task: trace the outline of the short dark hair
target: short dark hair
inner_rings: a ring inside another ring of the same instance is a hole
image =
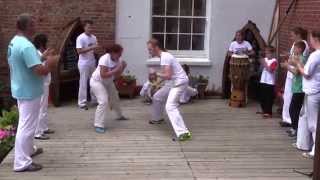
[[[21,14],[17,17],[16,28],[21,31],[25,31],[27,28],[29,24],[32,20],[32,15],[31,15],[27,13],[22,13],[24,14]]]
[[[237,34],[239,33],[241,36],[245,37],[243,36],[245,35],[243,30],[240,30],[236,31],[236,35]]]
[[[270,45],[269,45],[265,47],[265,51],[270,51],[268,52],[274,53],[276,49],[274,49],[276,48]]]
[[[154,38],[150,39],[147,43],[148,44],[150,44],[155,47],[159,47],[161,50],[166,51],[166,50],[163,45],[164,44],[159,42],[161,41],[157,40],[159,39]]]
[[[291,29],[291,33],[292,32],[296,35],[300,36],[303,40],[307,40],[308,38],[308,31],[301,27],[295,27]]]
[[[182,67],[188,76],[190,73],[190,68],[187,64],[183,64]]]
[[[314,30],[311,32],[311,36],[319,41],[320,41],[320,30]]]
[[[303,53],[305,51],[306,47],[306,46],[305,42],[301,41],[299,41],[295,43],[294,46],[301,49]]]
[[[89,24],[89,25],[93,25],[94,24],[92,20],[84,20],[82,23],[83,27],[84,27]]]
[[[47,47],[48,38],[47,35],[43,34],[39,34],[35,36],[34,39],[33,43],[37,49],[40,49],[42,47],[46,49]]]
[[[123,51],[123,47],[121,45],[117,44],[114,44],[106,48],[106,52],[109,53],[122,53]]]

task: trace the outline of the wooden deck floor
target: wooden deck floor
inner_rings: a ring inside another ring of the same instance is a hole
[[[197,101],[193,104],[183,106],[183,112],[186,122],[193,133],[194,140],[181,143],[172,141],[173,134],[168,124],[158,125],[150,125],[146,122],[149,118],[149,107],[140,103],[139,99],[131,101],[122,101],[124,112],[132,120],[119,122],[109,116],[107,124],[109,128],[106,134],[101,135],[94,133],[92,125],[94,109],[87,111],[81,111],[73,105],[50,109],[50,127],[57,131],[49,141],[36,143],[45,149],[45,153],[35,158],[36,162],[43,164],[45,168],[41,172],[17,174],[12,172],[13,155],[9,155],[0,167],[0,180],[7,180],[77,180],[128,179],[132,180],[153,179],[179,179],[183,180],[202,179],[273,179],[277,180],[284,179],[304,180],[309,179],[292,171],[296,169],[310,172],[312,168],[312,161],[304,159],[291,145],[292,139],[288,138],[284,130],[278,126],[278,119],[264,120],[255,114],[256,108],[250,107],[243,109],[234,109],[227,107],[226,101],[218,100]]]

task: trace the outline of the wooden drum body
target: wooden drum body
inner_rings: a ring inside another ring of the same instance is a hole
[[[231,92],[231,96],[229,105],[233,107],[242,107],[246,105],[247,97],[247,90],[249,75],[250,68],[250,64],[249,57],[246,55],[232,55],[230,62],[230,72],[229,77],[231,81],[232,85]]]

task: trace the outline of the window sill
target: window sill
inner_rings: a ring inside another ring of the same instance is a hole
[[[190,66],[205,66],[203,67],[211,66],[212,64],[210,60],[211,59],[205,58],[200,58],[198,57],[194,58],[190,57],[186,58],[184,57],[177,57],[178,62],[181,64],[186,64]],[[160,65],[160,58],[150,58],[152,59],[148,59],[146,63],[148,66],[159,65]]]

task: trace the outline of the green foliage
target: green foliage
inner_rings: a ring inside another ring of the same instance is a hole
[[[15,106],[13,106],[10,111],[3,110],[2,113],[2,117],[0,117],[0,129],[6,129],[10,128],[15,127],[18,125],[18,120],[19,116],[17,107]]]

